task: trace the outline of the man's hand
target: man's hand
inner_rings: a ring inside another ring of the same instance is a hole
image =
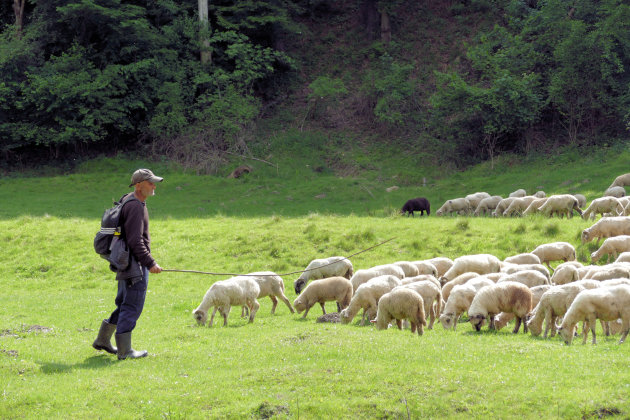
[[[162,268],[156,263],[149,269],[150,273],[152,273],[156,274],[161,272],[162,270]]]

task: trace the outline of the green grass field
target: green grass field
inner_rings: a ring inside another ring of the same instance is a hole
[[[411,183],[390,194],[383,191],[397,180],[395,172],[349,178],[297,168],[290,174],[267,167],[238,180],[180,173],[164,164],[106,159],[87,163],[70,175],[10,177],[0,181],[0,380],[0,418],[537,418],[627,418],[630,414],[630,376],[627,372],[630,355],[628,344],[617,345],[618,337],[598,337],[598,345],[565,345],[557,338],[546,340],[508,331],[474,333],[469,324],[462,321],[456,332],[444,330],[438,323],[421,337],[395,329],[377,331],[371,326],[328,324],[314,322],[322,312],[315,306],[304,321],[281,303],[272,317],[270,299],[264,298],[253,325],[240,318],[239,307],[231,312],[228,327],[197,327],[191,313],[212,283],[226,277],[171,272],[151,275],[145,308],[133,335],[133,347],[150,351],[146,359],[121,361],[91,347],[101,321],[114,309],[115,283],[103,260],[92,251],[92,243],[103,209],[125,192],[131,171],[145,165],[166,178],[149,202],[153,254],[163,268],[235,273],[269,270],[282,273],[303,269],[311,259],[335,255],[349,255],[394,237],[393,241],[351,258],[356,269],[389,262],[489,252],[501,258],[530,250],[543,242],[566,241],[576,245],[579,260],[586,264],[595,244],[580,245],[580,231],[593,223],[576,218],[560,220],[537,217],[504,219],[450,217],[408,218],[395,214],[406,199],[425,194],[437,210],[441,200],[480,191],[504,195],[517,188],[542,188],[548,193],[581,192],[590,200],[600,195],[616,175],[627,172],[628,152],[619,150],[600,156],[553,157],[535,164],[500,162],[493,172],[484,166],[431,181],[426,187]],[[284,277],[287,297],[294,301],[293,275]]]

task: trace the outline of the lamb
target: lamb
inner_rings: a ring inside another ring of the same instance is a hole
[[[445,283],[442,287],[442,293],[444,300],[448,300],[452,290],[455,286],[462,285],[466,283],[472,279],[480,276],[480,274],[473,272],[469,272],[461,274],[452,280]]]
[[[212,327],[215,314],[218,310],[223,317],[224,321],[223,326],[227,326],[227,318],[232,306],[239,306],[246,305],[249,310],[249,323],[253,322],[256,313],[260,306],[257,299],[260,293],[260,287],[254,279],[248,276],[237,276],[224,280],[215,282],[208,290],[199,306],[192,312],[193,316],[199,325],[204,325],[207,320],[209,307],[214,307],[208,326]]]
[[[353,275],[353,266],[349,259],[342,256],[335,256],[321,259],[316,259],[310,262],[304,271],[294,283],[295,294],[300,294],[303,289],[310,280],[315,280],[330,277],[341,276],[350,279]]]
[[[434,257],[425,261],[432,264],[436,267],[437,271],[436,277],[440,277],[452,267],[454,263],[450,258],[444,257]]]
[[[624,187],[618,186],[608,188],[604,193],[604,196],[609,196],[619,198],[625,196],[625,191]]]
[[[494,285],[493,281],[482,276],[472,279],[464,284],[454,286],[439,318],[439,320],[445,329],[449,329],[452,325],[454,331],[455,329],[460,316],[463,312],[468,310],[476,292],[482,288],[487,286]]]
[[[476,209],[481,201],[481,200],[492,197],[486,192],[475,192],[477,193],[467,195],[465,198],[469,203],[471,210],[472,210]]]
[[[505,211],[516,197],[509,197],[500,201],[495,209],[492,213],[492,216],[495,217],[503,216],[504,211]]]
[[[469,321],[475,330],[479,332],[485,321],[489,317],[489,329],[495,330],[494,320],[494,316],[502,312],[513,313],[517,319],[513,333],[518,333],[521,324],[525,317],[532,309],[532,294],[529,288],[521,283],[513,282],[501,282],[480,289],[475,295],[468,311]],[[527,333],[527,325],[524,323],[524,332]]]
[[[559,195],[553,195],[547,198],[547,201],[540,207],[539,211],[544,215],[548,217],[553,213],[558,214],[561,218],[565,213],[568,218],[572,218],[574,209],[578,214],[582,215],[582,211],[578,205],[578,200],[572,194],[561,194]]]
[[[494,196],[488,197],[481,200],[477,206],[474,212],[474,216],[486,215],[490,215],[496,208],[499,203],[503,198],[500,196],[496,195]]]
[[[579,280],[578,269],[572,265],[568,265],[560,264],[555,270],[553,275],[551,278],[551,283],[554,285],[562,285],[574,282]]]
[[[546,276],[548,278],[550,278],[550,274],[548,269],[544,265],[540,264],[510,264],[504,262],[502,267],[501,272],[507,275],[513,274],[519,271],[530,270],[535,270]]]
[[[510,216],[514,214],[522,214],[536,197],[532,196],[527,196],[523,197],[515,198],[506,209],[503,213],[504,217]]]
[[[407,288],[413,290],[422,296],[424,304],[424,309],[425,317],[428,316],[430,320],[427,328],[432,329],[436,317],[441,313],[442,299],[442,294],[440,288],[431,281],[419,281],[400,286],[398,287]]]
[[[581,209],[582,208],[585,206],[586,206],[586,198],[584,195],[580,194],[573,194],[573,195],[578,201],[578,205]]]
[[[325,301],[336,301],[339,308],[344,309],[348,306],[351,300],[353,292],[352,284],[344,277],[337,276],[317,280],[310,283],[294,301],[293,305],[298,314],[304,311],[303,319],[306,317],[310,309],[315,303],[319,303],[325,315]]]
[[[530,288],[532,295],[532,307],[536,307],[540,300],[543,294],[553,286],[550,285],[541,285]],[[495,317],[495,329],[500,330],[504,327],[511,321],[514,319],[514,314],[512,313],[501,312],[500,314]]]
[[[457,199],[447,200],[437,211],[435,216],[440,216],[455,213],[464,215],[470,213],[470,203],[464,198],[455,198]]]
[[[602,287],[590,290],[585,290],[579,293],[567,311],[559,328],[558,332],[564,340],[567,345],[571,344],[573,338],[575,325],[580,321],[586,321],[590,327],[592,335],[592,343],[596,345],[596,337],[595,330],[597,318],[603,321],[615,321],[621,317],[622,323],[622,332],[619,344],[623,343],[627,335],[630,328],[630,285],[616,285],[618,286]],[[588,333],[588,329],[584,327],[583,338],[583,343],[585,345]]]
[[[416,276],[420,274],[419,271],[418,267],[413,263],[408,261],[400,261],[393,263],[393,264],[399,267],[403,270],[405,278],[406,277],[411,277]]]
[[[497,284],[508,281],[518,282],[524,284],[530,288],[537,286],[544,285],[549,285],[549,279],[544,275],[538,271],[534,270],[522,270],[506,276],[498,280]]]
[[[426,261],[412,261],[412,264],[414,264],[418,270],[418,274],[416,275],[426,274],[434,276],[437,278],[438,276],[438,270],[436,266],[430,262]],[[452,262],[451,260],[451,264],[452,266]],[[448,269],[444,270],[445,271]]]
[[[278,303],[278,298],[282,300],[293,314],[294,310],[284,292],[285,288],[282,278],[275,273],[270,271],[266,271],[264,272],[254,272],[247,275],[256,281],[259,286],[260,290],[257,298],[259,299],[263,297],[269,296],[272,301],[272,306],[271,313],[274,314]]]
[[[526,190],[522,189],[519,189],[509,194],[509,197],[524,197],[527,195]]]
[[[604,214],[611,213],[615,215],[623,214],[624,209],[622,205],[617,198],[609,196],[594,199],[582,214],[582,218],[586,221],[589,217],[594,219],[599,213],[603,218]]]
[[[610,263],[610,255],[615,259],[617,258],[619,253],[624,252],[630,251],[630,235],[620,235],[618,236],[612,237],[605,239],[600,248],[591,254],[591,261],[594,263],[600,260],[602,256],[607,255],[607,259]]]
[[[418,335],[422,335],[426,323],[424,307],[424,303],[421,295],[415,291],[408,288],[397,288],[382,296],[378,303],[377,317],[374,321],[378,330],[387,329],[390,322],[395,319],[399,329],[402,329],[402,319],[408,319],[411,325],[411,332],[414,333],[417,331]]]
[[[587,243],[597,238],[596,244],[599,244],[599,240],[602,238],[606,238],[623,235],[630,235],[630,217],[622,216],[616,217],[607,217],[599,220],[590,227],[583,230],[581,236],[582,243]]]
[[[393,266],[388,268],[377,268],[378,266],[367,269],[363,269],[357,270],[351,278],[350,281],[353,287],[353,290],[357,290],[358,287],[362,284],[373,278],[383,275],[394,275],[400,279],[405,278],[402,268],[397,266]]]
[[[347,324],[352,321],[360,309],[364,309],[360,325],[364,325],[365,319],[372,319],[376,314],[379,299],[386,293],[390,292],[395,287],[401,285],[401,280],[392,275],[385,275],[376,277],[361,285],[358,288],[354,293],[347,308],[343,309],[340,313],[340,319],[342,323]]]
[[[515,264],[541,264],[540,259],[535,255],[531,253],[523,253],[512,256],[504,258],[504,263]]]
[[[544,198],[538,198],[532,201],[527,208],[523,212],[523,216],[534,214],[540,211],[540,208],[545,204],[548,199],[547,197],[542,197]]]
[[[441,277],[439,279],[442,284],[453,279],[459,275],[468,272],[474,272],[480,274],[485,274],[499,272],[501,267],[501,261],[493,255],[489,254],[476,254],[472,255],[466,255],[456,258],[452,267]]]
[[[430,214],[430,204],[428,200],[424,197],[419,197],[417,198],[411,199],[405,202],[403,206],[400,211],[401,215],[407,213],[407,217],[411,216],[415,218],[414,213],[416,211],[420,212],[420,216],[424,216],[425,211],[428,217]]]
[[[566,242],[554,242],[540,245],[531,252],[540,258],[541,262],[547,265],[551,270],[550,262],[559,260],[566,261],[576,261],[576,252],[574,247],[570,244]]]
[[[626,173],[615,178],[615,179],[612,184],[608,187],[609,189],[617,186],[622,187],[629,185],[630,185],[630,173]]]

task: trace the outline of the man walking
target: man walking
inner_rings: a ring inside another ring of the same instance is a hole
[[[130,264],[125,270],[117,271],[116,278],[118,282],[118,289],[115,301],[116,308],[107,320],[103,320],[97,337],[93,344],[94,349],[103,350],[116,355],[121,360],[128,358],[138,358],[147,356],[147,351],[135,351],[131,345],[131,334],[142,311],[146,295],[149,273],[159,273],[163,270],[154,260],[150,251],[149,218],[145,202],[148,197],[155,195],[156,182],[161,182],[164,178],[156,176],[149,169],[139,169],[132,174],[130,187],[134,187],[134,191],[123,196],[120,202],[124,203],[122,209],[120,218],[121,236],[125,241],[130,251]],[[115,331],[116,348],[111,345],[111,337]]]

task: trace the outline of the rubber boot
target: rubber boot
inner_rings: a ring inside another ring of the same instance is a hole
[[[131,332],[126,333],[118,334],[115,335],[115,339],[118,349],[117,354],[119,360],[123,360],[127,358],[133,358],[131,359],[139,358],[147,356],[147,350],[137,351],[131,348]]]
[[[116,329],[116,325],[108,323],[106,320],[103,320],[97,337],[92,346],[97,350],[104,350],[112,354],[117,354],[117,348],[111,345],[111,338],[114,333]]]

